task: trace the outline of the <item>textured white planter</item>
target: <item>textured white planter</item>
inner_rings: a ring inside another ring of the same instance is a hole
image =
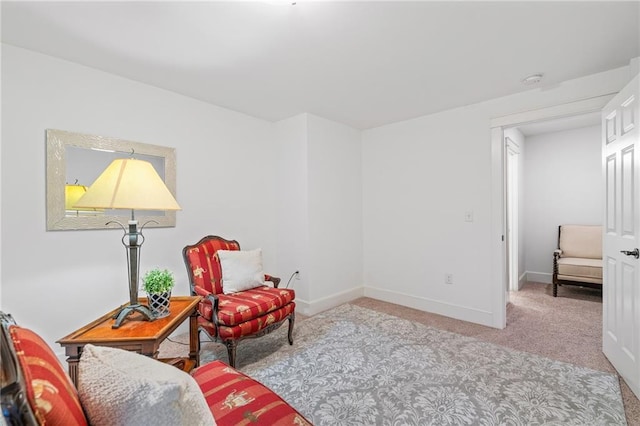
[[[170,307],[170,302],[171,292],[165,292],[167,293],[155,294],[149,294],[148,296],[149,304],[155,318],[164,318],[170,314],[169,305]]]

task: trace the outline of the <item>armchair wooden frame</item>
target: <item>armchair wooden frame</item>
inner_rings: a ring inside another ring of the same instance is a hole
[[[563,251],[559,249],[554,250],[553,269],[553,277],[552,281],[553,287],[553,296],[557,298],[558,286],[567,285],[571,285],[585,287],[602,290],[602,284],[592,283],[580,281],[563,280],[558,278],[558,261],[560,258]]]
[[[558,238],[557,249],[554,250],[553,257],[553,272],[552,277],[553,297],[557,297],[558,290],[558,286],[569,285],[585,287],[602,290],[603,286],[601,277],[599,282],[588,282],[589,278],[577,276],[570,280],[568,279],[559,278],[559,276],[563,276],[559,273],[559,261],[565,254],[561,248],[561,239],[563,227],[569,225],[560,225],[558,228]],[[590,278],[591,281],[597,281],[597,279]]]
[[[194,244],[185,246],[182,252],[189,280],[191,295],[201,295],[207,302],[211,304],[212,310],[211,321],[198,310],[198,330],[204,332],[211,341],[224,343],[227,349],[230,367],[235,367],[236,361],[236,350],[238,342],[247,338],[255,338],[263,336],[279,328],[287,320],[289,321],[288,328],[288,344],[293,345],[293,331],[295,320],[295,309],[291,309],[287,315],[254,332],[236,337],[228,337],[224,338],[220,336],[220,330],[231,327],[220,322],[220,298],[226,295],[215,292],[215,285],[212,292],[197,285],[192,266],[188,255],[190,250],[200,247],[207,243],[212,243],[217,246],[214,252],[209,254],[213,262],[218,262],[215,253],[220,249],[240,250],[240,243],[235,240],[228,240],[222,237],[211,235],[204,237]],[[265,274],[265,281],[271,281],[276,290],[279,286],[281,279]],[[251,293],[250,289],[243,293]]]

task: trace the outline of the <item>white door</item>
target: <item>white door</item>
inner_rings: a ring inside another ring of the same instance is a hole
[[[602,112],[603,134],[603,164],[605,183],[605,210],[603,232],[603,352],[636,395],[640,397],[640,262],[636,253],[640,247],[640,132],[638,128],[640,121],[640,110],[638,106],[640,94],[639,77],[637,76],[606,105]]]
[[[519,147],[514,141],[507,137],[505,150],[507,158],[506,165],[506,179],[507,189],[506,193],[507,199],[507,237],[508,289],[511,291],[519,291],[519,279],[518,272],[519,268],[518,261],[518,248],[519,244],[518,237],[519,233],[518,226],[518,201],[519,197],[518,186],[518,163]]]

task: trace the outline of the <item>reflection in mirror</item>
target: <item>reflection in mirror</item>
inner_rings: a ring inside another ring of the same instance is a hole
[[[65,216],[69,217],[78,216],[100,216],[104,215],[104,209],[90,208],[76,208],[75,205],[78,200],[84,195],[88,188],[87,186],[78,184],[76,179],[75,184],[65,184]]]
[[[165,181],[164,158],[160,156],[140,154],[135,152],[122,152],[110,150],[72,146],[67,146],[65,150],[67,167],[66,172],[65,195],[65,202],[66,216],[72,216],[121,215],[117,210],[111,210],[84,208],[79,209],[73,207],[75,203],[104,170],[117,158],[129,157],[150,162],[160,177]],[[158,216],[165,216],[165,211],[146,211],[145,215]]]
[[[99,229],[112,227],[104,225],[111,220],[123,220],[130,215],[130,211],[74,208],[75,203],[93,182],[112,161],[118,158],[131,157],[150,162],[175,197],[175,149],[111,138],[74,133],[57,130],[47,130],[47,230]],[[142,223],[152,219],[159,224],[150,223],[146,226],[175,226],[175,211],[144,211],[142,215],[136,215]]]

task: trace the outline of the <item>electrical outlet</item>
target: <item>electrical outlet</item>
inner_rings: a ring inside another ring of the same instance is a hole
[[[445,275],[445,284],[453,284],[453,274],[448,273],[446,274]]]
[[[295,279],[297,280],[301,280],[301,274],[299,270],[295,272]]]

